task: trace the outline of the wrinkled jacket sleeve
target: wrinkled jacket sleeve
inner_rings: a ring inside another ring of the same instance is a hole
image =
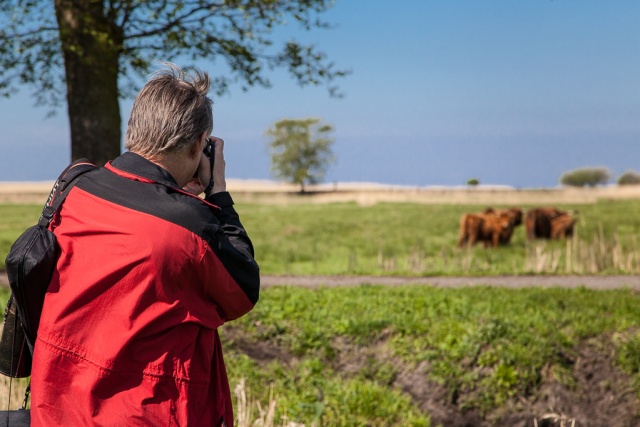
[[[206,237],[211,250],[207,250],[202,260],[203,268],[207,273],[204,285],[206,294],[214,300],[219,309],[220,316],[226,321],[236,319],[251,310],[258,300],[260,286],[259,267],[255,260],[253,246],[233,206],[233,200],[228,192],[222,192],[209,196],[206,200],[220,208],[217,214],[218,224],[214,224],[208,231]]]

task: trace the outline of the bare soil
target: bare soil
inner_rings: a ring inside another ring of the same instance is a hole
[[[514,288],[536,287],[547,288],[557,287],[572,288],[584,287],[588,289],[601,290],[626,288],[640,291],[640,276],[634,275],[601,276],[573,275],[558,276],[550,275],[529,275],[466,277],[451,277],[447,276],[433,277],[368,276],[293,276],[261,275],[261,286],[265,288],[273,286],[296,286],[312,288],[321,287],[372,285],[398,286],[403,285],[421,285],[452,288],[460,287],[487,286]],[[0,286],[9,287],[6,271],[0,271]]]
[[[396,286],[405,285],[423,285],[452,288],[460,287],[487,286],[514,288],[536,287],[547,288],[557,287],[570,288],[584,287],[588,289],[601,290],[626,288],[640,291],[640,275],[617,275],[613,276],[593,275],[523,275],[468,277],[453,277],[449,276],[427,277],[373,276],[280,276],[262,275],[260,284],[265,287],[284,285],[315,288],[316,287],[357,286],[365,284],[374,285]]]
[[[460,427],[491,427],[495,426],[526,427],[640,427],[640,402],[628,376],[616,368],[609,339],[605,336],[605,342],[587,342],[580,347],[575,355],[568,356],[575,384],[569,386],[557,380],[551,368],[544,368],[540,387],[525,395],[517,396],[501,407],[483,414],[479,409],[464,409],[464,402],[473,397],[474,390],[453,393],[444,385],[429,379],[430,366],[427,362],[411,365],[392,355],[387,347],[386,336],[382,335],[374,345],[360,346],[341,338],[334,339],[333,346],[336,350],[336,357],[328,362],[337,373],[345,378],[361,375],[385,364],[395,367],[395,372],[387,385],[405,392],[424,413],[430,415],[433,426]],[[287,366],[294,366],[299,359],[277,344],[267,341],[253,342],[231,325],[226,325],[223,333],[228,346],[246,354],[260,364],[267,364],[275,360]]]

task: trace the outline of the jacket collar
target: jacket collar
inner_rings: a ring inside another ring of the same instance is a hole
[[[125,152],[111,162],[112,166],[122,171],[139,176],[170,187],[178,188],[178,184],[168,171],[156,164],[133,152]]]

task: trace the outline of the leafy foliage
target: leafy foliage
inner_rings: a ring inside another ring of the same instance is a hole
[[[349,73],[345,70],[337,69],[323,51],[292,39],[275,46],[274,28],[296,23],[306,29],[331,27],[318,17],[334,4],[329,0],[158,0],[138,1],[59,0],[53,1],[9,0],[0,2],[0,95],[9,96],[15,92],[17,85],[32,85],[38,103],[52,104],[53,110],[62,103],[66,94],[70,126],[72,159],[87,158],[100,166],[120,154],[121,130],[119,98],[129,96],[137,91],[140,77],[146,77],[153,60],[182,63],[204,58],[222,65],[223,72],[213,78],[212,89],[219,94],[225,93],[232,83],[239,83],[243,90],[256,86],[270,87],[267,71],[283,67],[299,85],[325,85],[332,96],[341,96],[334,80]]]
[[[619,185],[636,185],[640,184],[640,174],[634,171],[626,171],[618,178],[617,183]]]
[[[611,173],[606,167],[591,167],[589,168],[581,168],[566,172],[561,175],[560,183],[564,185],[579,187],[589,186],[593,187],[600,184],[606,184],[611,178]]]
[[[47,103],[58,105],[64,100],[63,96],[65,92],[63,59],[53,5],[53,2],[12,0],[0,2],[0,95],[8,96],[16,92],[15,84],[22,84],[29,83],[35,86],[34,95],[38,103]]]
[[[330,136],[334,129],[329,125],[320,123],[320,119],[314,118],[306,119],[286,119],[278,121],[266,133],[271,139],[268,144],[272,164],[271,169],[275,176],[301,186],[301,192],[304,192],[306,184],[314,184],[320,182],[323,178],[329,165],[335,160],[331,148],[334,141]]]
[[[213,84],[218,94],[225,93],[232,82],[241,82],[243,91],[254,85],[269,87],[271,83],[264,71],[282,66],[302,85],[326,84],[332,94],[339,95],[338,88],[332,83],[335,78],[345,76],[349,71],[337,69],[324,52],[292,40],[285,42],[279,51],[274,46],[273,29],[294,22],[308,30],[314,28],[331,28],[318,17],[332,6],[332,2],[325,0],[240,0],[228,1],[184,0],[177,2],[168,2],[164,0],[105,2],[82,0],[84,15],[74,16],[85,36],[99,39],[119,56],[120,94],[124,96],[131,95],[136,88],[136,77],[146,77],[153,61],[160,57],[166,61],[205,58],[225,61],[231,72],[229,76],[218,76]],[[56,14],[69,14],[74,12],[61,1],[57,11],[53,1],[9,0],[0,3],[0,88],[5,96],[15,91],[15,83],[32,83],[40,100],[59,103],[65,78],[63,52]],[[85,51],[79,42],[65,48],[90,61],[92,52]],[[91,21],[99,21],[105,27],[87,26]]]

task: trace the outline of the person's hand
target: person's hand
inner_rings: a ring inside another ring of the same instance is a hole
[[[205,186],[202,185],[199,180],[197,176],[194,177],[194,178],[183,187],[183,190],[189,193],[194,195],[198,195],[202,193],[205,189]]]
[[[225,169],[226,165],[224,157],[224,140],[213,136],[208,138],[214,143],[214,165],[213,169],[214,185],[210,194],[213,194],[226,191]],[[201,192],[209,185],[211,174],[211,168],[210,159],[206,156],[202,154],[197,174],[199,182],[203,186]]]

